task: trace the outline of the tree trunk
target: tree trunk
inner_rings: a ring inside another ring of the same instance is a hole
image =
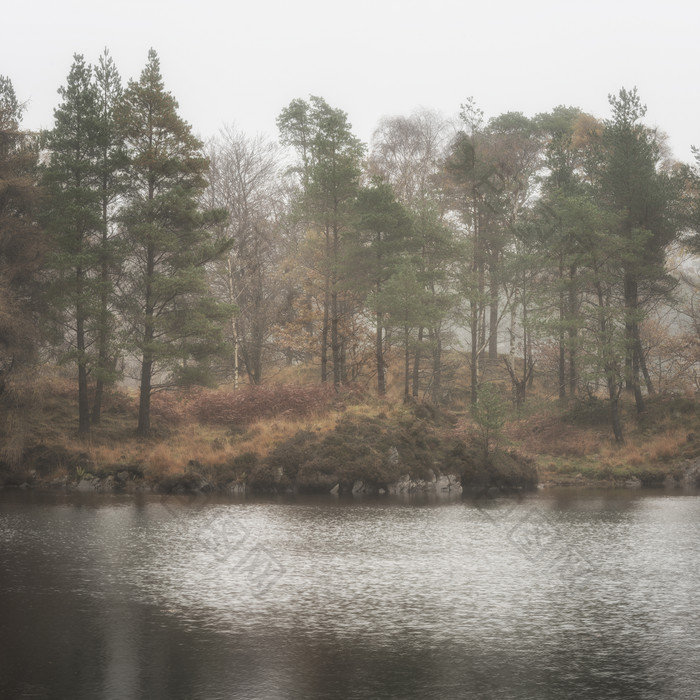
[[[148,436],[150,429],[150,404],[154,363],[152,344],[155,333],[154,324],[154,311],[152,296],[152,283],[155,267],[155,251],[153,245],[149,244],[146,257],[146,278],[144,320],[142,359],[137,434],[142,437]]]
[[[150,353],[144,353],[142,361],[140,387],[139,408],[137,434],[142,437],[148,436],[150,429],[150,407],[153,361]]]
[[[338,295],[336,290],[332,290],[331,295],[331,349],[333,369],[333,382],[335,387],[338,388],[341,382],[341,370],[340,349],[339,330],[338,307]]]
[[[610,405],[610,417],[615,441],[620,444],[624,443],[624,438],[622,428],[620,413],[619,391],[615,385],[614,379],[611,371],[607,371],[607,382]]]
[[[605,296],[600,285],[596,283],[599,311],[599,342],[602,346],[601,350],[604,354],[604,361],[602,365],[606,380],[610,405],[610,419],[615,441],[620,444],[624,442],[620,412],[619,391],[616,381],[615,363],[611,360],[612,351],[610,347],[611,340],[608,336],[608,325],[605,314]]]
[[[78,431],[82,436],[90,432],[90,417],[87,374],[87,369],[85,363],[85,358],[78,360],[78,384],[79,406],[79,424]]]
[[[338,231],[335,226],[333,229],[332,248],[332,267],[330,284],[331,290],[331,349],[333,369],[333,382],[337,390],[341,383],[341,367],[339,327],[339,310],[337,281],[337,261],[339,241],[338,236]]]
[[[383,331],[382,314],[377,311],[376,318],[376,340],[375,344],[376,352],[377,384],[378,394],[383,397],[386,393],[386,388],[385,371],[383,353]]]
[[[471,358],[470,374],[471,386],[471,393],[470,398],[472,406],[476,406],[478,399],[478,384],[479,370],[478,366],[479,356],[479,323],[480,319],[479,306],[483,297],[483,267],[481,263],[480,240],[480,222],[477,203],[479,198],[476,184],[472,189],[472,198],[473,208],[472,212],[473,232],[473,257],[471,263],[472,278],[471,282],[472,286],[476,280],[477,288],[475,292],[472,288],[470,303]]]
[[[233,375],[234,391],[238,390],[239,360],[239,345],[238,324],[236,316],[232,315],[230,320],[233,346]],[[226,260],[227,270],[227,282],[228,300],[230,304],[236,304],[236,298],[231,255],[228,255]]]
[[[534,362],[532,358],[532,339],[527,327],[527,309],[525,301],[523,299],[523,362],[527,372],[528,367],[534,366]],[[528,373],[527,386],[532,389],[534,376],[533,372]]]
[[[496,270],[497,262],[497,256],[492,256],[492,265],[490,269],[489,288],[490,299],[489,302],[489,325],[488,348],[488,356],[489,360],[498,360],[498,321],[499,299],[499,283]]]
[[[329,279],[327,276],[325,282],[323,317],[321,333],[321,381],[324,383],[328,381],[328,348],[330,300]]]
[[[433,401],[436,405],[440,405],[442,398],[441,380],[442,370],[442,348],[441,337],[439,329],[431,329],[431,337],[434,342],[433,357],[433,388],[432,393],[433,397]]]
[[[649,395],[653,395],[655,391],[651,377],[649,373],[644,353],[642,348],[639,325],[636,323],[635,332],[636,335],[635,340],[635,348],[638,355],[639,366],[640,366],[647,390]]]
[[[478,313],[474,304],[472,301],[471,336],[471,356],[470,369],[471,391],[470,397],[472,406],[477,405],[478,394]]]
[[[419,326],[416,349],[414,355],[414,361],[412,375],[412,397],[418,397],[419,393],[419,381],[420,363],[422,347],[422,343],[424,335],[424,328]]]
[[[84,280],[82,268],[78,267],[76,271],[76,344],[78,356],[78,392],[79,424],[78,431],[82,436],[90,432],[90,411],[88,389],[88,378],[85,333],[85,315],[82,302],[82,296],[84,292]]]
[[[578,312],[578,308],[576,290],[574,286],[574,282],[577,272],[576,266],[572,265],[569,270],[569,288],[568,311],[568,319],[570,324],[569,333],[569,394],[573,397],[576,395],[578,387],[578,371],[577,350],[578,330],[575,325]]]
[[[239,351],[238,328],[238,324],[236,319],[232,318],[233,347],[233,385],[234,391],[237,391],[239,387]]]
[[[339,361],[340,359],[340,381],[343,385],[347,384],[348,380],[347,350],[347,339],[344,337],[340,337]]]
[[[563,292],[560,293],[559,312],[560,329],[559,332],[559,346],[558,369],[558,381],[559,385],[558,390],[559,399],[563,401],[566,397],[566,356],[565,333],[565,322],[566,316],[564,306],[564,297]]]
[[[99,315],[98,342],[97,376],[92,415],[92,424],[99,424],[101,419],[101,412],[105,381],[105,376],[110,370],[109,345],[109,322],[108,295],[107,286],[109,282],[109,272],[107,264],[103,260],[101,272],[100,306]]]
[[[102,376],[98,376],[96,383],[93,401],[93,406],[91,418],[92,425],[98,425],[101,421],[101,413],[104,391],[104,380]]]
[[[410,399],[410,329],[406,326],[404,329],[404,400],[407,403]]]
[[[92,415],[92,424],[99,424],[101,419],[101,413],[106,374],[114,369],[109,357],[109,346],[111,333],[109,313],[109,299],[110,275],[108,252],[108,220],[109,183],[107,174],[103,174],[102,181],[102,219],[100,281],[100,296],[98,338],[97,378]],[[103,153],[103,160],[107,161],[107,154],[106,149]]]
[[[628,272],[625,276],[624,288],[625,292],[625,303],[627,314],[625,325],[627,346],[626,359],[626,368],[629,373],[627,377],[628,387],[634,394],[637,413],[643,413],[645,409],[645,404],[640,385],[640,355],[637,350],[639,335],[638,320],[637,316],[638,310],[638,288],[637,281],[632,274]]]
[[[637,414],[645,412],[645,405],[639,381],[640,372],[639,361],[639,356],[635,347],[633,352],[632,361],[633,373],[634,383],[633,381],[635,400]]]

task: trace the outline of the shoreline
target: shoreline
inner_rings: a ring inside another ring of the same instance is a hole
[[[231,495],[236,496],[379,496],[430,495],[467,498],[487,491],[496,495],[510,496],[554,489],[611,490],[663,490],[667,492],[700,492],[700,457],[693,460],[685,460],[672,468],[655,474],[652,480],[646,481],[638,477],[623,479],[596,479],[577,474],[544,474],[533,484],[515,484],[489,482],[465,484],[458,474],[435,473],[432,479],[414,479],[406,472],[397,481],[387,484],[378,484],[357,480],[350,485],[341,486],[340,482],[325,490],[300,488],[291,483],[282,488],[255,488],[242,482],[215,483],[195,472],[158,477],[128,470],[119,470],[98,476],[87,475],[83,478],[41,476],[32,472],[0,473],[0,491],[15,491],[85,493],[120,495],[137,495],[142,494],[186,496],[208,495],[221,496]]]

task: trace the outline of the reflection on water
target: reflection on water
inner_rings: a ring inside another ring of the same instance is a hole
[[[552,491],[516,501],[333,501],[327,498],[277,501],[114,497],[73,494],[0,493],[0,698],[194,698],[198,699],[473,698],[696,698],[700,681],[700,496],[656,493]]]

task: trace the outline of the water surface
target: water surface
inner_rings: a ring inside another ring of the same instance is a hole
[[[240,500],[0,492],[0,698],[134,699],[139,698],[238,699],[539,698],[698,698],[700,688],[700,497],[694,493],[554,490],[521,499],[463,500]]]

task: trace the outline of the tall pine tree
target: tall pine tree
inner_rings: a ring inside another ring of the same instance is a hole
[[[106,48],[94,69],[94,80],[98,97],[99,123],[97,169],[99,178],[100,220],[99,238],[97,242],[98,268],[98,305],[94,321],[95,342],[97,346],[95,368],[95,391],[92,412],[92,423],[100,423],[104,387],[117,379],[116,366],[118,357],[115,308],[118,278],[120,274],[125,251],[117,223],[117,208],[119,197],[124,191],[126,160],[122,137],[117,126],[115,117],[122,95],[121,79],[113,60]]]
[[[218,211],[203,211],[198,204],[206,185],[207,160],[202,153],[203,144],[192,134],[191,128],[177,113],[178,105],[174,97],[165,90],[157,54],[152,49],[140,79],[129,83],[119,112],[119,120],[129,159],[129,186],[126,192],[126,205],[122,218],[130,253],[125,275],[124,313],[130,336],[130,344],[140,360],[140,392],[138,435],[147,435],[150,430],[150,403],[153,390],[166,383],[204,380],[208,354],[221,347],[223,324],[230,314],[208,294],[205,265],[223,253],[225,244],[214,245],[211,229],[224,216]]]
[[[323,313],[321,352],[321,366],[322,382],[327,380],[329,335],[334,385],[338,386],[345,378],[344,350],[345,340],[341,331],[341,318],[343,314],[341,267],[341,241],[352,220],[353,203],[359,187],[360,163],[365,147],[353,134],[345,112],[330,107],[324,99],[312,95],[309,102],[297,99],[282,111],[277,121],[282,143],[294,147],[298,154],[301,191],[300,216],[308,225],[312,232],[321,232],[324,244],[323,261],[324,270]]]
[[[93,341],[89,326],[96,313],[95,302],[96,294],[95,273],[99,264],[98,242],[102,225],[100,197],[100,147],[101,125],[98,93],[93,80],[92,68],[76,53],[66,84],[58,90],[63,102],[54,112],[55,124],[46,141],[51,156],[43,177],[48,193],[44,215],[52,246],[49,267],[52,271],[48,292],[68,351],[63,360],[75,360],[78,377],[79,433],[86,434],[90,427],[88,380],[91,367],[90,351]]]
[[[647,389],[651,393],[653,389],[646,367],[640,340],[640,326],[652,303],[671,289],[672,283],[665,269],[666,249],[677,234],[672,211],[674,199],[673,182],[664,172],[658,135],[640,122],[647,112],[635,89],[629,91],[622,88],[618,94],[608,96],[613,116],[606,121],[603,133],[603,157],[599,183],[601,198],[619,218],[618,230],[622,240],[627,244],[623,254],[625,320],[627,343],[626,376],[627,388],[634,393],[638,412],[645,410],[640,381],[640,371],[644,373]]]

